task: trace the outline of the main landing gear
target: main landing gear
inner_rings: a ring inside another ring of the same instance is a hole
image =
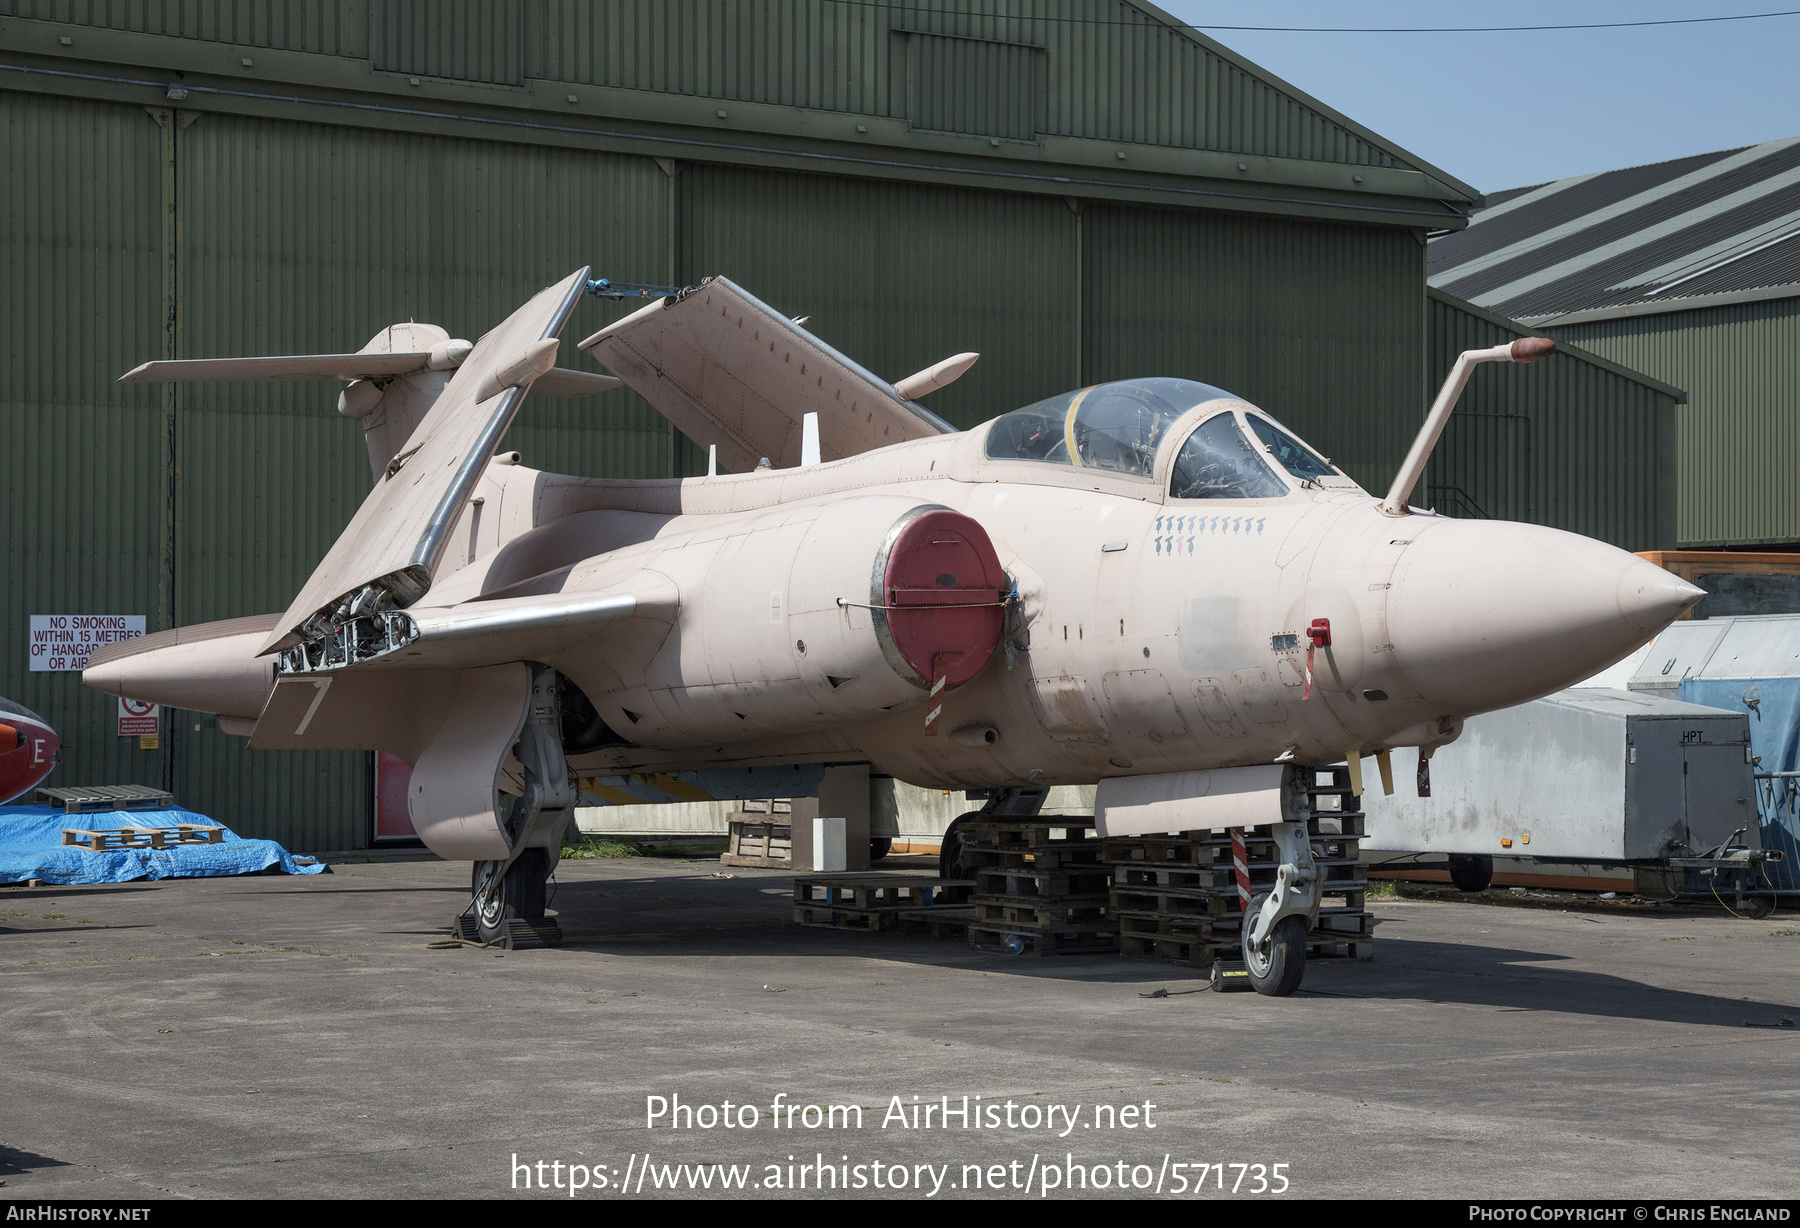
[[[524,770],[524,786],[505,825],[512,851],[507,859],[473,863],[470,903],[454,922],[453,935],[467,940],[514,949],[561,946],[562,932],[555,919],[546,915],[548,884],[578,795],[563,752],[558,685],[555,670],[535,665],[527,713],[514,751]]]

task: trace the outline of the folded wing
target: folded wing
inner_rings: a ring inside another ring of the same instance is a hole
[[[778,468],[801,463],[803,415],[818,412],[821,460],[840,459],[886,445],[954,431],[949,423],[902,396],[898,390],[722,276],[682,293],[663,298],[596,333],[579,346],[634,389],[694,442],[718,445],[720,465],[744,473],[766,456]]]
[[[582,293],[588,270],[584,268],[541,292],[478,341],[351,520],[263,645],[264,653],[324,638],[351,621],[373,619],[416,602],[429,588],[448,543],[448,533],[462,511],[531,385],[553,367],[558,334]]]

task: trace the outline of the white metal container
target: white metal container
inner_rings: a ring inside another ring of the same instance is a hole
[[[1385,797],[1377,784],[1363,798],[1370,836],[1365,849],[1516,856],[1595,863],[1644,861],[1694,854],[1713,848],[1742,828],[1751,848],[1760,846],[1746,715],[1692,704],[1652,693],[1595,688],[1563,691],[1542,700],[1471,718],[1458,742],[1437,751],[1431,761],[1432,797],[1420,799],[1413,788],[1416,751],[1394,752],[1396,793]],[[1644,671],[1661,668],[1663,660],[1646,661]]]

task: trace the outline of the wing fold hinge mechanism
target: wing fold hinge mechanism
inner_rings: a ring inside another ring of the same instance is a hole
[[[277,653],[275,671],[278,676],[314,673],[364,663],[406,647],[420,636],[416,621],[397,607],[396,586],[404,590],[412,585],[390,586],[384,583],[391,576],[368,584],[309,618],[298,630],[301,641]]]

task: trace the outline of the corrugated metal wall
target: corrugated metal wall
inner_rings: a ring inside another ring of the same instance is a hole
[[[0,525],[5,525],[5,584],[0,586],[0,692],[47,717],[65,739],[63,782],[161,783],[159,755],[115,734],[116,699],[81,689],[75,673],[28,672],[28,630],[30,614],[144,614],[156,630],[161,554],[164,424],[160,389],[114,384],[117,375],[147,357],[161,357],[164,260],[158,125],[143,109],[0,93],[0,195],[7,224],[0,232],[0,268],[6,271],[0,302],[0,335],[8,340],[0,397],[6,429],[0,456]],[[127,199],[143,206],[118,209]]]
[[[170,133],[141,108],[0,93],[7,167],[7,291],[0,299],[10,345],[5,505],[10,537],[4,617],[8,653],[0,691],[48,716],[71,743],[63,783],[163,783],[166,753],[181,800],[251,835],[270,835],[303,849],[359,847],[368,821],[364,755],[254,753],[207,718],[170,714],[163,752],[141,751],[113,730],[114,699],[81,689],[76,673],[27,673],[26,630],[29,613],[146,613],[150,630],[162,629],[166,394],[175,413],[174,625],[283,609],[368,491],[367,461],[357,425],[336,414],[334,383],[116,386],[117,374],[169,352],[198,357],[356,349],[388,322],[427,319],[473,339],[537,289],[581,264],[645,279],[668,276],[670,179],[653,160],[312,126],[219,115],[170,114]],[[506,442],[534,465],[597,476],[651,476],[671,473],[674,432],[633,393],[575,400],[531,399]],[[628,308],[586,299],[565,333],[579,339]],[[163,244],[165,193],[173,190],[180,240],[172,268]],[[179,290],[173,343],[163,337],[165,271]],[[175,154],[167,181],[159,161],[165,147]]]
[[[255,47],[275,48],[363,58],[369,54],[369,18],[366,0],[0,0],[1,15]]]
[[[1046,55],[1042,48],[992,41],[917,34],[908,36],[908,115],[915,129],[983,135],[1030,141],[1047,126]]]
[[[1386,228],[1286,222],[1221,214],[1091,204],[1084,211],[1082,228],[1085,380],[1092,381],[1150,375],[1176,375],[1217,384],[1263,407],[1294,428],[1370,490],[1384,491],[1418,427],[1423,328],[1423,250],[1413,233]]]
[[[1532,365],[1486,364],[1476,369],[1428,467],[1424,488],[1414,493],[1413,500],[1447,514],[1528,521],[1584,534],[1633,551],[1674,548],[1677,532],[1675,482],[1677,412],[1675,396],[1607,368],[1559,338],[1559,353]],[[1503,344],[1534,333],[1522,326],[1508,327],[1485,312],[1437,291],[1428,293],[1428,394],[1434,395],[1460,352]]]
[[[495,3],[490,0],[370,0],[369,55],[376,70],[508,85],[521,85],[524,78],[524,23],[522,9],[514,3]]]
[[[1791,298],[1574,325],[1551,332],[1688,392],[1689,402],[1680,412],[1678,455],[1679,508],[1676,537],[1682,546],[1800,542],[1800,490],[1794,479],[1800,468],[1800,299]]]
[[[924,4],[848,5],[827,0],[618,0],[599,6],[580,0],[536,0],[527,9],[527,75],[552,80],[907,118],[908,52],[942,55],[941,39],[907,39],[905,32],[988,42],[991,57],[1004,58],[1006,44],[1042,49],[1046,87],[1041,131],[1046,134],[1373,166],[1403,166],[1404,161],[1200,42],[1176,32],[1125,0],[1024,0],[1004,7],[1027,16],[997,15],[990,0],[933,0]],[[993,112],[1008,130],[979,129],[980,135],[1008,137],[1019,131],[1020,103]],[[925,121],[912,115],[914,126],[962,132],[970,128]]]
[[[898,379],[959,351],[974,350],[984,356],[967,375],[927,400],[930,409],[963,427],[1077,384],[1079,296],[1076,291],[1076,214],[1063,201],[1051,198],[684,164],[681,173],[680,269],[684,282],[722,273],[789,315],[812,314],[807,328],[885,378]]]

